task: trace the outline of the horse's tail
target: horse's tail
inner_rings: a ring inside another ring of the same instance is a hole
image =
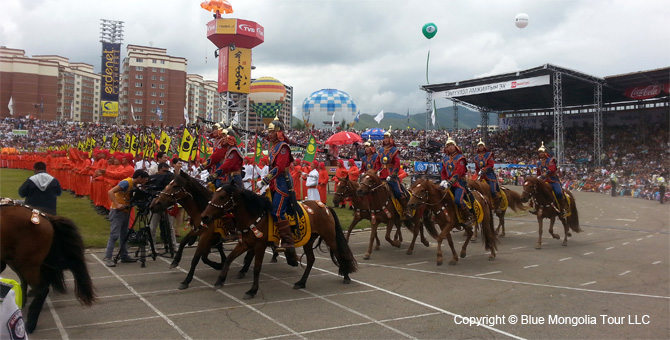
[[[568,216],[567,221],[569,228],[573,231],[577,233],[581,232],[582,230],[579,223],[579,219],[577,207],[574,196],[570,192],[571,204],[571,214],[572,215]]]
[[[523,204],[522,200],[521,195],[515,191],[507,189],[504,189],[505,194],[507,195],[508,203],[508,207],[512,209],[513,211],[517,212],[520,210],[524,210],[524,211],[529,209],[529,207]]]
[[[493,217],[490,213],[490,206],[486,209],[482,209],[485,210],[481,213],[488,214],[488,223],[484,223],[487,221],[482,221],[485,222],[481,224],[482,233],[484,240],[484,245],[486,250],[497,250],[497,246],[498,240],[495,234],[495,231],[493,225]],[[484,198],[482,200],[483,204],[488,204],[488,201]]]
[[[336,213],[333,208],[329,207],[328,208],[333,217],[335,224],[335,229],[336,249],[334,253],[332,248],[330,252],[332,261],[339,267],[339,275],[345,276],[344,275],[356,272],[358,270],[357,263],[349,246]]]
[[[50,283],[55,291],[65,292],[65,283],[63,274],[63,270],[69,269],[73,273],[75,284],[75,295],[78,301],[84,305],[90,306],[96,299],[91,278],[89,274],[84,255],[84,249],[83,240],[74,222],[67,218],[59,216],[50,216],[49,218],[54,230],[54,237],[49,255],[45,261],[47,266],[54,263],[56,267],[52,271]]]
[[[423,223],[423,225],[428,233],[436,240],[439,234],[439,233],[435,227],[435,223],[432,223],[435,221],[432,221],[429,215],[429,211],[427,208],[424,212],[424,216],[422,217]],[[421,226],[416,226],[419,227]]]

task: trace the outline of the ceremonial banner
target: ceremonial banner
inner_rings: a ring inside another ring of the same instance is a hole
[[[161,134],[161,138],[160,142],[159,151],[165,152],[169,152],[172,139],[172,138],[165,133],[165,131],[162,131]]]
[[[255,142],[256,148],[255,146],[255,151],[254,155],[255,163],[258,163],[262,155],[262,143],[256,134],[255,138]]]
[[[316,140],[315,138],[311,133],[308,145],[305,151],[304,158],[303,156],[304,161],[309,162],[313,162],[316,152]]]
[[[193,147],[195,143],[195,138],[191,134],[188,129],[189,128],[184,128],[182,138],[179,146],[178,155],[179,158],[184,161],[191,161],[195,157],[195,153],[191,152]]]

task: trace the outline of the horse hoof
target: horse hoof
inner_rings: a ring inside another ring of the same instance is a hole
[[[243,300],[248,300],[253,299],[255,295],[249,294],[250,293],[245,293],[244,298],[243,296]]]
[[[179,290],[184,290],[188,288],[188,284],[180,283],[178,287]]]
[[[473,243],[477,243],[477,239],[474,239],[474,238],[469,242]]]
[[[542,247],[541,245],[537,245],[536,244],[535,249],[539,250],[543,248]]]
[[[375,246],[374,250],[377,251],[381,250],[380,249],[380,246]]]
[[[293,289],[303,289],[307,286],[303,283],[298,282],[294,284]]]
[[[406,251],[406,255],[412,255],[413,251],[409,249]]]
[[[363,257],[364,260],[369,260],[370,259],[370,255],[369,254],[365,254]]]
[[[270,261],[270,263],[277,263],[277,259],[273,257]]]
[[[223,286],[223,284],[218,284],[218,283],[214,285],[214,289],[217,290],[222,288]]]
[[[242,272],[239,272],[237,276],[237,279],[242,279],[244,278],[246,273]]]
[[[565,235],[568,237],[571,237],[572,236],[571,232],[569,232]]]
[[[495,256],[489,256],[488,260],[491,261],[495,260]]]
[[[562,245],[562,246],[567,247],[567,242],[563,242]]]
[[[465,258],[466,257],[466,253],[464,252],[460,254],[461,259],[462,258]]]
[[[422,244],[426,247],[430,247],[430,244],[427,240],[426,242],[422,242]]]
[[[553,238],[556,239],[560,239],[560,237],[557,233],[556,235],[552,235]]]
[[[450,260],[448,264],[453,266],[454,265],[458,264],[456,263],[458,262],[454,260]]]
[[[442,260],[438,260],[437,262],[437,266],[439,266],[443,265],[443,261]]]
[[[349,284],[351,283],[351,279],[350,278],[346,278],[344,279],[343,280],[343,284]]]
[[[505,237],[505,233],[503,233],[498,237],[502,237],[500,238]]]
[[[400,248],[401,246],[401,242],[394,242],[392,245],[397,248]]]
[[[173,269],[177,267],[178,265],[177,263],[173,263],[170,265],[170,269]]]

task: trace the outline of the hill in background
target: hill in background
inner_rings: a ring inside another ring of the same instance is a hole
[[[369,114],[361,113],[359,121],[353,127],[358,130],[363,130],[376,127],[386,129],[390,126],[394,129],[401,129],[414,128],[418,130],[425,129],[426,125],[426,113],[410,113],[408,125],[407,114],[402,114],[390,112],[385,112],[384,118],[379,124],[374,120],[375,114]],[[459,120],[458,124],[460,129],[467,129],[476,128],[481,122],[481,116],[479,112],[469,109],[465,107],[459,106]],[[436,117],[436,125],[433,129],[453,129],[453,107],[437,108]],[[489,116],[489,125],[497,125],[497,114],[490,113]],[[347,124],[353,122],[353,117],[343,117]],[[294,124],[302,119],[294,117]],[[338,116],[338,120],[342,119]]]

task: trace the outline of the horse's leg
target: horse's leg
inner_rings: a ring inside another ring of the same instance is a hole
[[[270,261],[272,263],[277,263],[277,259],[279,255],[280,254],[276,251],[276,247],[272,247],[272,251],[273,255]]]
[[[193,230],[191,230],[181,241],[180,243],[177,251],[170,266],[170,269],[176,268],[179,264],[180,260],[181,260],[183,251],[185,247],[193,238],[197,238],[197,236]]]
[[[39,317],[41,311],[43,307],[44,302],[47,297],[49,290],[49,284],[45,284],[40,287],[32,287],[35,294],[34,298],[29,307],[28,313],[25,326],[26,332],[30,334],[35,330]]]
[[[444,240],[449,234],[449,240],[451,240],[450,237],[452,227],[448,226],[445,226],[440,233],[437,238],[437,259],[436,257],[437,265],[439,266],[443,264],[443,255],[441,247],[443,239]]]
[[[237,278],[240,279],[244,278],[249,268],[254,257],[254,252],[250,250],[248,250],[244,258],[243,265],[243,266],[238,273]]]
[[[210,242],[209,240],[210,246],[204,254],[201,261],[216,270],[221,270],[224,262],[225,262],[226,258],[223,247],[223,241],[222,237],[219,233],[215,232],[212,237]],[[217,262],[210,260],[208,256],[211,251],[211,244],[213,244],[216,243],[216,248],[220,254],[221,262]],[[203,242],[202,237],[200,242]]]
[[[258,290],[259,286],[259,279],[262,266],[262,263],[265,252],[266,246],[263,242],[257,242],[254,248],[255,256],[254,268],[253,273],[254,274],[253,279],[252,287],[244,295],[243,299],[247,300],[253,298],[256,294]]]
[[[551,236],[555,239],[560,239],[560,235],[556,234],[554,234],[553,229],[555,222],[555,217],[551,217],[553,218],[550,218],[550,223],[549,232]]]
[[[399,247],[403,240],[401,229],[402,225],[402,217],[399,217],[400,221],[399,223],[396,223],[397,229],[396,227],[396,232],[394,235],[394,241],[399,242]]]
[[[180,290],[187,289],[189,285],[193,278],[196,267],[203,255],[204,254],[209,253],[211,246],[211,234],[207,235],[203,234],[201,237],[193,257],[191,263],[189,270],[185,279],[179,284],[178,289]]]
[[[306,288],[306,282],[315,261],[314,250],[313,252],[312,245],[316,236],[317,238],[316,234],[312,234],[310,239],[303,248],[303,250],[306,256],[307,262],[304,272],[300,280],[294,284],[293,289],[301,289]],[[333,251],[331,247],[331,252]]]
[[[385,237],[385,240],[393,246],[399,248],[401,244],[402,243],[396,240],[392,240],[390,236],[393,229],[396,225],[400,225],[401,221],[394,219],[387,219],[386,225],[387,225]],[[400,227],[397,228],[400,229]]]
[[[466,238],[471,238],[471,242],[474,243],[476,243],[478,238],[479,230],[479,224],[477,223],[475,223],[473,227],[474,232],[474,236],[470,235],[471,237],[468,236],[467,231],[465,234]],[[476,215],[475,214],[474,218],[477,219]],[[463,228],[466,229],[468,228]]]
[[[238,242],[233,250],[228,255],[214,285],[214,289],[220,289],[225,281],[231,264],[234,260],[236,258],[244,252],[247,251],[247,244],[242,242]]]
[[[561,219],[562,224],[563,222],[564,230],[564,239],[562,245],[563,246],[567,246],[568,237],[571,236],[571,232],[570,234],[569,229],[567,218],[565,219]]]
[[[496,230],[496,235],[498,235],[501,237],[505,237],[505,216],[506,210],[504,210],[501,214],[497,215],[499,222],[498,228]],[[497,233],[501,230],[499,229],[502,229],[502,233]]]
[[[541,211],[538,210],[537,218],[538,222],[538,239],[536,245],[535,244],[535,249],[540,249],[542,248],[542,244],[543,224],[543,219],[541,216]]]
[[[478,223],[475,223],[474,226],[465,227],[464,229],[466,234],[466,239],[463,245],[461,250],[460,257],[462,258],[466,257],[466,249],[473,235],[473,231],[472,228],[476,230],[479,225]],[[484,233],[483,229],[482,231],[482,235]],[[456,264],[455,262],[452,264]]]
[[[371,225],[371,231],[368,249],[367,250],[363,257],[364,260],[369,260],[371,256],[372,249],[374,241],[377,239],[377,232],[378,224],[376,223]]]
[[[411,255],[413,252],[414,246],[419,233],[419,230],[421,230],[421,234],[423,239],[423,231],[422,224],[420,227],[418,223],[415,223],[412,231],[413,235],[412,240],[406,252],[406,255]]]

